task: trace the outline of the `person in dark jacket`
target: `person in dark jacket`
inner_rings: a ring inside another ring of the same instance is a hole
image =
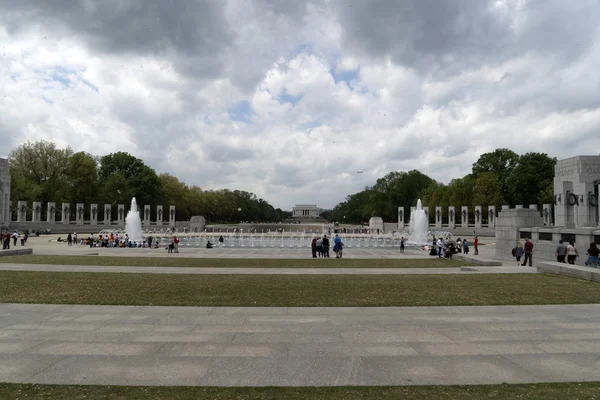
[[[328,237],[327,239],[327,235],[325,235],[324,234],[322,243],[323,251],[323,257],[330,258],[329,251],[330,243]]]
[[[311,246],[312,258],[317,258],[317,237],[313,238],[311,242]]]

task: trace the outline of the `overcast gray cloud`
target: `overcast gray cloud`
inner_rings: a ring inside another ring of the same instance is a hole
[[[173,173],[189,184],[208,189],[226,187],[251,191],[278,207],[289,209],[296,203],[314,203],[328,208],[392,170],[418,169],[443,182],[465,175],[481,153],[505,146],[518,152],[541,151],[557,157],[600,153],[600,29],[600,5],[594,0],[583,0],[573,3],[557,0],[458,0],[372,1],[188,0],[148,2],[132,0],[34,1],[0,0],[0,157],[27,140],[45,139],[98,155],[123,150],[143,159],[159,172]]]

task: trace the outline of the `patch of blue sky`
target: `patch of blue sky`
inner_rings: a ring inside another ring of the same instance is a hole
[[[293,105],[294,106],[301,100],[303,96],[302,95],[294,96],[289,94],[285,88],[276,98],[281,104],[289,103]]]
[[[317,119],[300,125],[299,128],[299,129],[303,130],[307,130],[316,128],[322,125],[322,123],[321,121]]]
[[[336,84],[340,82],[346,82],[351,87],[352,87],[351,83],[358,78],[359,69],[347,70],[337,70],[331,69],[330,72]]]
[[[98,93],[99,91],[98,87],[94,85],[90,82],[85,79],[82,79],[82,82],[91,89],[95,92]]]
[[[231,120],[241,122],[250,123],[253,112],[251,109],[250,103],[246,100],[238,102],[233,106],[228,109],[229,116]]]

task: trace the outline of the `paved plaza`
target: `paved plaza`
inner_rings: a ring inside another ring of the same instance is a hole
[[[69,384],[275,386],[465,384],[600,380],[600,305],[507,306],[503,307],[314,308],[146,307],[0,304],[0,381]]]
[[[0,304],[0,382],[68,384],[138,385],[265,386],[413,385],[432,384],[490,384],[600,380],[600,304],[573,305],[455,307],[346,307],[342,308],[230,307],[181,307]],[[183,274],[437,274],[538,273],[536,268],[521,267],[508,263],[499,267],[423,268],[327,268],[334,260],[323,260],[324,268],[211,268],[155,267],[131,267],[124,266],[0,264],[0,270]],[[212,249],[182,249],[180,254],[167,255],[165,251],[152,249],[96,249],[58,244],[42,237],[32,240],[36,254],[222,258],[309,258],[310,248],[260,249],[238,248]],[[423,250],[410,249],[403,255],[391,248],[354,248],[343,253],[350,258],[430,258]],[[494,249],[492,244],[480,247],[480,258],[491,258]]]

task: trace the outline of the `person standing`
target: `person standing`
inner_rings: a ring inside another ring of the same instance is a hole
[[[534,245],[533,244],[529,238],[528,237],[525,241],[524,248],[524,260],[521,266],[525,266],[529,261],[529,267],[532,267],[532,257],[533,249]]]
[[[403,254],[405,249],[405,242],[404,244],[405,240],[404,237],[401,237],[400,244],[400,253]]]
[[[323,255],[323,249],[322,242],[322,238],[318,238],[316,242],[316,248],[318,255],[318,256],[320,259]]]
[[[565,261],[567,249],[562,240],[559,240],[559,243],[556,249],[555,254],[555,255],[557,262],[563,263],[567,262]]]
[[[573,241],[569,241],[569,245],[567,247],[567,262],[570,264],[575,264],[575,261],[578,256],[578,252]]]
[[[443,254],[443,242],[441,238],[441,237],[437,239],[438,257],[438,258],[442,258]]]
[[[478,255],[478,243],[479,241],[477,236],[475,236],[473,244],[474,250],[474,255]]]
[[[311,242],[311,246],[312,258],[317,258],[317,238],[313,238]]]
[[[224,246],[224,239],[222,235],[221,234],[218,240],[219,242],[219,246],[222,247]]]
[[[178,237],[175,236],[173,240],[174,246],[174,251],[175,253],[179,253],[178,249],[180,241]]]
[[[324,234],[322,243],[323,249],[323,256],[327,258],[330,258],[329,252],[330,242],[326,235],[325,236]]]
[[[466,255],[468,255],[469,251],[468,239],[464,239],[462,242],[463,252]]]
[[[73,241],[72,235],[70,232],[67,237],[67,240],[68,246],[72,246],[72,239]]]

